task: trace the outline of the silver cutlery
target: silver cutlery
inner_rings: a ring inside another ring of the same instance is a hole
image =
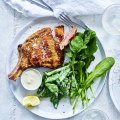
[[[86,30],[89,29],[82,20],[78,19],[75,18],[69,15],[65,12],[61,12],[58,17],[58,19],[64,23],[65,24],[72,27],[73,24],[78,25],[84,29]],[[40,7],[48,9],[53,12],[54,12],[53,8],[47,4],[47,3],[42,0],[30,0],[31,2],[31,3],[35,4]]]

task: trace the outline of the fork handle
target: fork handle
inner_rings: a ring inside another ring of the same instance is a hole
[[[87,25],[85,25],[85,24],[82,20],[74,18],[75,17],[70,16],[69,17],[73,23],[78,25],[84,29],[86,30],[89,29]]]

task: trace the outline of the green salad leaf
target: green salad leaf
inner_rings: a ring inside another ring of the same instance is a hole
[[[57,109],[59,102],[58,96],[52,95],[50,99],[50,100],[53,104],[54,108]]]
[[[80,32],[78,32],[77,31],[76,36],[81,36],[79,37],[83,38],[84,34]]]
[[[92,55],[90,56],[85,59],[85,64],[86,62],[85,67],[86,68],[88,68],[90,65],[93,60],[94,62],[95,57]]]
[[[66,78],[62,81],[61,82],[59,85],[60,89],[64,95],[65,97],[69,96],[69,93],[71,81],[67,78]]]
[[[38,94],[37,92],[37,94],[39,98],[44,98],[51,97],[52,93],[50,91],[47,87],[44,87],[42,91]]]
[[[75,108],[79,98],[81,97],[83,91],[85,90],[85,94],[87,94],[86,91],[86,87],[88,89],[91,85],[92,82],[93,84],[93,80],[99,77],[100,77],[105,74],[107,70],[108,70],[113,66],[115,62],[114,58],[110,57],[108,57],[102,60],[102,61],[97,64],[95,68],[87,78],[85,82],[85,84],[81,90],[81,87],[78,91],[78,95],[79,94],[78,98],[77,98],[73,108],[73,112],[75,112]],[[86,101],[87,103],[87,107],[88,105],[88,101]],[[87,100],[87,97],[84,98]]]
[[[99,77],[106,73],[106,71],[110,69],[114,64],[115,62],[114,58],[110,57],[108,57],[102,60],[102,61],[97,64],[95,68],[88,77],[86,81],[87,83],[87,87],[88,85],[88,84],[94,80],[94,79]]]
[[[69,57],[73,57],[73,53],[72,52],[68,52],[65,54]]]
[[[50,83],[46,83],[47,88],[51,91],[51,93],[55,95],[56,96],[58,96],[58,86],[56,84]]]
[[[95,36],[94,38],[92,38],[88,44],[88,47],[84,50],[83,50],[81,55],[81,59],[86,59],[86,58],[91,56],[97,51],[96,38]]]
[[[91,30],[86,30],[84,33],[83,40],[84,38],[84,44],[88,44],[91,40],[92,39],[95,37],[96,37],[96,35],[95,31]]]
[[[83,44],[83,39],[79,36],[75,36],[75,38],[71,41],[70,45],[70,49],[73,53],[77,53],[81,51],[83,49],[87,48],[87,46]]]
[[[95,98],[94,92],[91,85],[93,84],[95,79],[102,76],[113,66],[115,62],[114,58],[110,57],[104,59],[100,62],[98,63],[94,69],[94,70],[89,73],[88,70],[89,67],[94,60],[95,59],[94,52],[95,54],[98,48],[97,45],[97,40],[96,33],[92,30],[87,30],[83,33],[79,32],[75,35],[74,39],[72,39],[69,45],[69,52],[66,53],[66,54],[70,59],[70,61],[66,64],[61,67],[58,68],[49,72],[45,72],[42,78],[42,83],[38,90],[37,91],[37,95],[40,99],[48,97],[50,97],[50,100],[56,110],[58,106],[61,99],[67,97],[70,99],[70,104],[74,104],[73,109],[73,114],[75,111],[75,109],[79,100],[83,101],[82,102],[82,106],[85,107],[85,106],[88,107],[90,98],[87,97],[89,96],[87,90],[90,89],[93,96]]]
[[[49,77],[47,77],[47,80],[46,78],[45,83],[57,81],[55,80],[58,79],[60,75],[59,74],[55,74]]]

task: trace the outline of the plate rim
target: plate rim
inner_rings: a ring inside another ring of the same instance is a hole
[[[17,37],[18,39],[19,34],[21,34],[24,29],[26,29],[32,24],[36,21],[43,18],[51,18],[55,19],[59,21],[58,19],[52,16],[46,16],[42,17],[36,18],[29,22],[25,25],[17,32],[10,45],[8,50],[10,50],[12,46],[12,45],[16,39]],[[82,110],[77,112],[73,114],[69,114],[66,116],[58,117],[60,116],[56,117],[53,117],[37,114],[32,111],[31,111],[28,109],[24,107],[22,108],[24,108],[36,115],[44,118],[51,119],[63,119],[72,117],[77,115],[81,113],[88,108],[86,108],[86,107],[82,109]],[[97,100],[102,91],[104,87],[108,72],[107,72],[103,79],[103,84],[99,91],[99,92],[96,97],[97,98],[93,100],[89,105],[90,106]],[[107,57],[106,56],[106,54],[104,48],[102,44],[98,38],[97,36],[97,45],[98,43],[101,47],[99,48],[102,50],[103,58]],[[8,79],[7,70],[7,65],[9,61],[8,59],[10,55],[9,53],[8,55],[9,51],[8,51],[6,59],[6,63],[5,68],[7,80],[7,81],[10,86],[10,80]],[[10,89],[15,98],[20,104],[21,105],[22,105],[15,95],[11,87],[9,86]]]

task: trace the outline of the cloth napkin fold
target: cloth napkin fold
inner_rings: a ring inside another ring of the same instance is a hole
[[[61,11],[65,11],[69,14],[73,16],[89,15],[96,14],[102,14],[106,7],[107,7],[112,4],[114,3],[110,0],[44,0],[44,2],[45,2],[49,5],[54,9],[54,12],[53,12],[50,11],[50,10],[40,7],[36,4],[33,3],[32,0],[3,0],[7,3],[13,8],[22,13],[26,16],[38,17],[45,16],[54,16],[54,13],[55,11],[56,13],[56,9]],[[41,2],[41,0],[36,0],[37,2]]]

